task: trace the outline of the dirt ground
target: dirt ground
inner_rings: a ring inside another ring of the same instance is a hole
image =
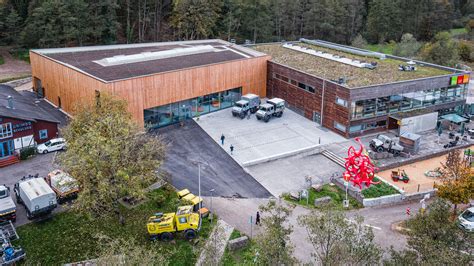
[[[0,65],[0,81],[5,80],[12,79],[18,77],[18,78],[25,77],[31,74],[31,66],[26,62],[17,59],[13,57],[9,52],[10,47],[0,47],[0,54],[4,60],[4,64]]]
[[[427,171],[434,170],[439,167],[441,167],[441,162],[445,162],[447,155],[441,156],[426,160],[406,165],[398,168],[393,168],[376,174],[380,177],[402,189],[408,194],[412,193],[429,191],[433,189],[434,184],[440,182],[434,177],[428,177],[423,174]],[[410,179],[409,183],[405,183],[400,181],[394,182],[391,177],[391,171],[397,171],[398,169],[405,170]],[[474,146],[471,146],[470,149],[474,149]]]

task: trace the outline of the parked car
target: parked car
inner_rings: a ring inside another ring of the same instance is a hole
[[[54,138],[56,139],[52,139],[44,143],[37,146],[37,152],[41,154],[45,154],[49,152],[53,152],[55,151],[62,150],[66,149],[66,142],[64,138]]]
[[[474,232],[474,207],[470,207],[460,214],[458,218],[458,224],[461,229],[471,232]]]

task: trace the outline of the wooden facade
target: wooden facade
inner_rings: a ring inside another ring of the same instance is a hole
[[[76,104],[94,101],[96,91],[109,93],[127,101],[129,111],[139,126],[144,127],[144,109],[172,103],[204,95],[236,88],[242,86],[242,93],[253,93],[266,97],[267,62],[271,56],[265,56],[236,60],[196,67],[121,80],[108,82],[97,79],[74,68],[63,64],[31,50],[30,55],[34,89],[38,92],[40,84],[44,91],[45,98],[69,113],[73,113]]]

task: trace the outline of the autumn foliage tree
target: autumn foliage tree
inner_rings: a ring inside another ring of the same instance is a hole
[[[113,214],[120,214],[119,199],[125,196],[140,198],[146,193],[145,189],[158,179],[156,171],[161,164],[164,157],[164,146],[157,137],[139,132],[139,127],[133,123],[123,100],[119,100],[107,95],[102,95],[97,103],[80,105],[74,113],[74,117],[62,133],[67,141],[67,151],[59,156],[61,167],[78,181],[81,190],[75,205],[78,210],[95,217]]]
[[[459,204],[465,204],[469,203],[469,200],[474,198],[474,176],[470,166],[464,159],[461,150],[453,150],[448,153],[447,158],[445,163],[442,163],[440,180],[441,180],[443,184],[437,185],[438,190],[437,195],[440,197],[450,201],[454,206],[454,212],[456,212],[457,206]]]

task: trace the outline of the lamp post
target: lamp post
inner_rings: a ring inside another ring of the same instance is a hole
[[[212,206],[213,197],[213,193],[215,190],[216,189],[211,189],[210,192],[211,192],[210,207],[210,213],[211,217],[210,215],[211,220],[211,224],[212,224],[213,218],[213,206],[212,208],[213,204]]]

